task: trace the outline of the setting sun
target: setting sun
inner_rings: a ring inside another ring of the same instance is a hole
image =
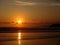
[[[13,21],[15,26],[18,27],[23,27],[25,22],[25,18],[21,17],[15,17]]]
[[[17,20],[18,25],[19,24],[22,24],[24,22],[21,20]]]

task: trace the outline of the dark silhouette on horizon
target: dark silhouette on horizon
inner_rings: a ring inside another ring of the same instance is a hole
[[[60,23],[57,23],[53,24],[46,28],[24,28],[12,27],[0,27],[0,32],[19,32],[17,31],[26,32],[44,32],[48,31],[46,32],[53,31],[60,31]]]
[[[54,23],[56,24],[53,24],[49,27],[60,27],[60,23]]]

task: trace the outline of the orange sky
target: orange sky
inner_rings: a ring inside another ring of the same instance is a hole
[[[24,22],[22,23],[28,22],[28,26],[31,24],[29,23],[37,23],[37,21],[40,25],[42,22],[45,26],[46,23],[51,23],[49,24],[60,22],[60,5],[59,0],[58,1],[52,0],[29,0],[31,1],[27,0],[23,1],[25,0],[0,0],[0,24],[1,22],[3,22],[2,25],[1,23],[0,26],[0,27],[5,26],[6,26],[6,24],[5,25],[4,22],[9,22],[10,22],[11,23],[7,25],[8,26],[16,26],[13,24],[11,24],[13,22],[15,22],[20,19]],[[32,24],[30,25],[33,26]],[[24,25],[25,25],[25,24],[24,23]],[[38,24],[38,26],[39,26],[39,25]],[[21,27],[22,27],[22,26],[21,25]]]

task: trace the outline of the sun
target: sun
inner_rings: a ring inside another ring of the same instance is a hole
[[[18,25],[19,24],[22,24],[24,22],[21,20],[17,20]]]

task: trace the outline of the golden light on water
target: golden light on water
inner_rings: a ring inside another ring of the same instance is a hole
[[[21,45],[21,40],[18,40],[18,45]]]
[[[19,32],[18,35],[18,45],[21,45],[21,32]]]
[[[19,32],[18,35],[18,40],[22,39],[21,38],[21,32]]]

